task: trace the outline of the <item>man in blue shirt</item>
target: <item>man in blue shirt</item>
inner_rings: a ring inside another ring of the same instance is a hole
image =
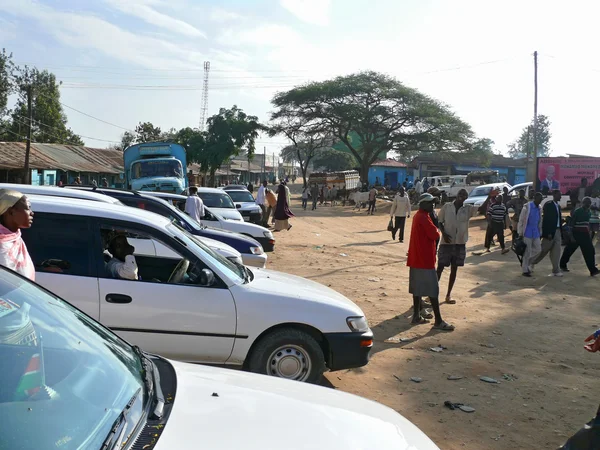
[[[519,218],[518,231],[518,235],[523,237],[527,247],[523,256],[522,265],[523,276],[530,277],[533,270],[530,263],[535,260],[538,255],[541,251],[541,235],[542,229],[541,210],[540,205],[542,201],[543,197],[540,192],[536,192],[533,201],[525,204]]]

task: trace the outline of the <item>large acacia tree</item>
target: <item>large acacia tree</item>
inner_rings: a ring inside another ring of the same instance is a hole
[[[466,150],[471,147],[472,133],[470,126],[457,117],[446,105],[404,85],[396,79],[380,73],[369,71],[320,82],[313,82],[276,95],[271,102],[277,109],[273,114],[272,119],[283,113],[294,118],[300,123],[330,133],[343,143],[355,157],[360,166],[360,176],[363,181],[367,181],[369,166],[381,155],[393,150],[402,156],[405,152]],[[352,133],[358,136],[358,140],[349,138]]]

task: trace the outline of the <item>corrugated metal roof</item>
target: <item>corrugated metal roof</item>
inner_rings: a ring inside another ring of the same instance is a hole
[[[30,168],[41,170],[61,169],[67,171],[116,174],[123,173],[123,158],[121,150],[103,149],[68,145],[32,143],[30,154]],[[21,169],[24,165],[26,143],[20,142],[0,142],[0,169]]]
[[[407,167],[406,163],[401,162],[391,159],[387,159],[385,160],[378,160],[374,162],[371,166],[396,167],[401,168]]]

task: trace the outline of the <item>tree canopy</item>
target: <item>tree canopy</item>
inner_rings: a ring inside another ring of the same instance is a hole
[[[465,150],[471,147],[472,132],[468,124],[459,119],[447,106],[405,85],[393,78],[376,72],[369,71],[304,85],[276,95],[271,102],[278,110],[272,115],[272,119],[277,119],[279,113],[295,118],[300,124],[309,124],[310,128],[330,133],[346,145],[356,159],[361,168],[361,179],[367,180],[369,166],[384,152],[394,151],[401,155],[409,151],[436,151]],[[347,137],[353,132],[359,136],[358,142]]]
[[[524,127],[519,137],[508,146],[509,150],[509,156],[513,158],[526,158],[530,151],[533,156],[533,150],[534,146],[533,139],[533,132],[534,120],[532,119],[530,126]],[[549,156],[551,151],[550,146],[551,133],[550,128],[551,123],[546,115],[538,115],[537,142],[537,157],[545,157]]]
[[[323,167],[328,171],[339,171],[352,169],[358,165],[352,154],[332,149],[323,149],[316,154],[313,160],[314,167]]]

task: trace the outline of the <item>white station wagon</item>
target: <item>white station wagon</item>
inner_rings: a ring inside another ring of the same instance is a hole
[[[357,367],[367,364],[373,341],[373,334],[361,309],[346,297],[318,283],[287,274],[237,265],[215,253],[198,239],[167,219],[149,212],[118,205],[104,204],[84,200],[32,195],[30,199],[35,216],[32,228],[24,231],[23,235],[36,267],[36,281],[73,304],[124,338],[147,351],[183,361],[242,366],[251,371],[300,381],[317,382],[326,368],[336,370]],[[139,269],[140,280],[115,279],[106,271],[108,242],[114,235],[123,235],[135,243],[145,241],[143,252],[134,253]]]

